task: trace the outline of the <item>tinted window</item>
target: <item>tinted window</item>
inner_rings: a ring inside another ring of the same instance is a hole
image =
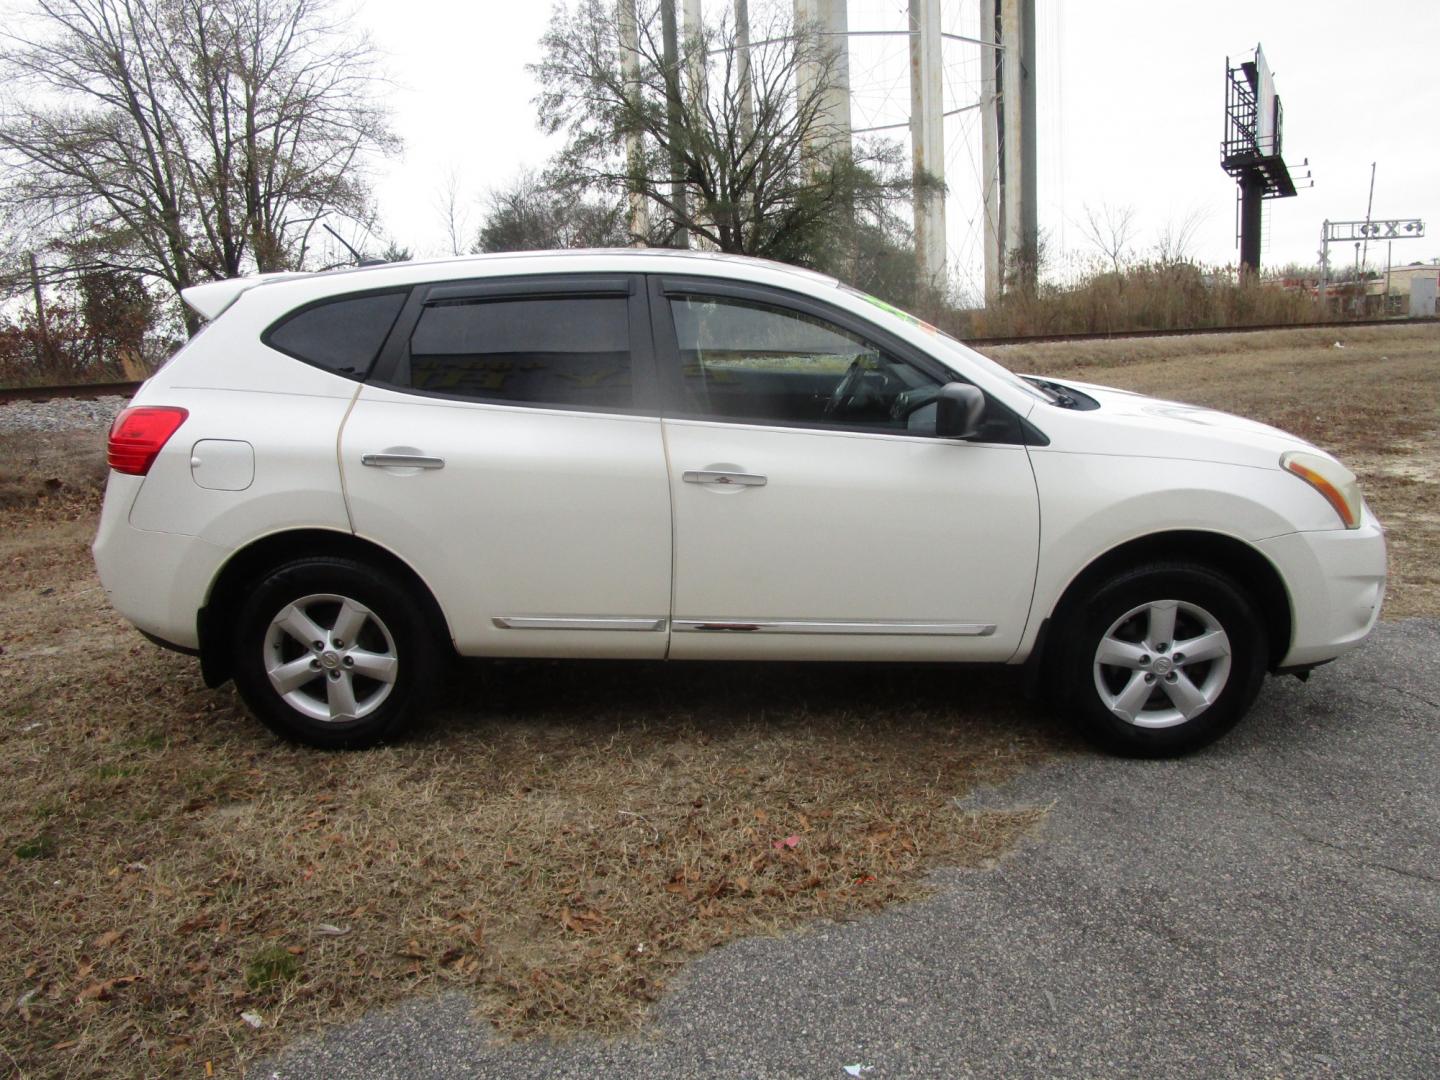
[[[551,297],[527,299],[445,301],[426,306],[410,340],[409,383],[415,389],[485,400],[582,408],[625,408],[633,405],[628,326],[628,300],[623,297]]]
[[[332,300],[303,309],[273,326],[263,338],[268,345],[304,361],[351,378],[363,378],[368,372],[403,304],[406,294],[397,292]]]
[[[933,433],[937,381],[907,363],[889,355],[857,335],[825,321],[800,312],[747,301],[690,296],[671,299],[688,413],[723,419]]]

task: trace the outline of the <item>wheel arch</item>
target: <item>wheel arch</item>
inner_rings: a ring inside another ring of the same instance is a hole
[[[230,633],[247,587],[265,571],[298,558],[325,556],[347,558],[379,566],[410,585],[447,641],[454,642],[443,610],[432,590],[409,564],[379,544],[352,534],[328,529],[307,528],[279,532],[260,537],[232,553],[215,577],[205,603],[196,617],[202,673],[207,686],[219,686],[230,678]]]
[[[1293,606],[1281,573],[1265,555],[1245,542],[1225,534],[1195,530],[1171,530],[1129,540],[1095,557],[1069,581],[1048,614],[1039,647],[1047,655],[1055,638],[1047,631],[1063,626],[1073,612],[1104,581],[1130,566],[1151,561],[1187,561],[1210,567],[1228,575],[1253,598],[1265,625],[1268,644],[1267,667],[1273,670],[1288,652],[1293,633]],[[1040,663],[1049,657],[1041,655]]]

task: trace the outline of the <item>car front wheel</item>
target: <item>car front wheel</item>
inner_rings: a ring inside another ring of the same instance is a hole
[[[249,708],[276,733],[322,749],[361,748],[394,737],[422,707],[439,673],[437,637],[425,613],[401,584],[384,571],[349,559],[316,557],[293,561],[272,571],[256,585],[241,609],[235,639],[234,669],[237,687]]]
[[[1156,564],[1129,570],[1103,583],[1062,626],[1061,678],[1065,699],[1085,736],[1108,750],[1132,756],[1155,757],[1183,754],[1208,744],[1229,730],[1248,710],[1260,688],[1267,667],[1268,647],[1264,625],[1246,591],[1221,572],[1196,564]]]

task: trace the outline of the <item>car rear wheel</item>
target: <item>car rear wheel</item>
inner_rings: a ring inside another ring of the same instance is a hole
[[[1078,605],[1063,627],[1060,678],[1064,699],[1085,737],[1109,750],[1132,756],[1156,757],[1182,754],[1208,744],[1233,727],[1253,703],[1268,665],[1268,645],[1264,625],[1251,599],[1241,587],[1221,572],[1196,564],[1175,563],[1139,567],[1109,579]]]
[[[330,749],[367,747],[396,736],[423,706],[439,675],[439,639],[426,612],[388,572],[350,559],[315,557],[287,562],[260,579],[242,607],[234,640],[234,672],[239,693],[256,716],[278,734],[313,746]]]

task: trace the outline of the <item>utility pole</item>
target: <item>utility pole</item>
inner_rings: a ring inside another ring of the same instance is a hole
[[[1354,270],[1352,280],[1352,312],[1358,318],[1360,314],[1362,297],[1360,276],[1361,268],[1360,259],[1362,243],[1358,241],[1354,243],[1355,257]]]
[[[1389,317],[1389,303],[1391,283],[1392,255],[1393,241],[1387,241],[1387,251],[1385,285],[1384,304],[1382,312],[1382,317]]]
[[[664,70],[663,75],[667,105],[667,126],[669,146],[671,203],[676,224],[673,234],[672,245],[679,248],[689,248],[688,228],[684,223],[688,218],[687,195],[684,177],[685,157],[681,143],[683,127],[683,109],[680,93],[678,31],[675,4],[675,0],[661,0],[661,12]]]
[[[1330,222],[1327,218],[1322,224],[1322,239],[1320,251],[1320,258],[1318,290],[1318,300],[1322,318],[1327,314],[1327,294],[1329,263],[1328,258],[1328,250],[1330,231]]]
[[[1376,163],[1372,161],[1372,167],[1367,205],[1366,222],[1367,227],[1364,233],[1365,238],[1362,242],[1361,267],[1368,267],[1368,246],[1369,230],[1373,209],[1373,198],[1376,169]]]
[[[37,366],[47,370],[52,364],[54,356],[43,297],[36,256],[32,251],[28,257],[30,278],[35,305],[39,337],[37,343]]]
[[[641,184],[644,167],[642,134],[632,126],[625,136],[627,164],[629,216],[628,223],[632,246],[643,247],[649,234],[649,213]],[[618,21],[622,70],[631,114],[638,114],[640,103],[640,84],[636,0],[618,0]]]
[[[945,173],[944,148],[943,67],[941,25],[941,0],[909,0],[910,36],[911,134],[913,168],[915,180],[914,205],[914,224],[918,284],[923,289],[935,289],[945,285],[947,256],[944,184]]]

